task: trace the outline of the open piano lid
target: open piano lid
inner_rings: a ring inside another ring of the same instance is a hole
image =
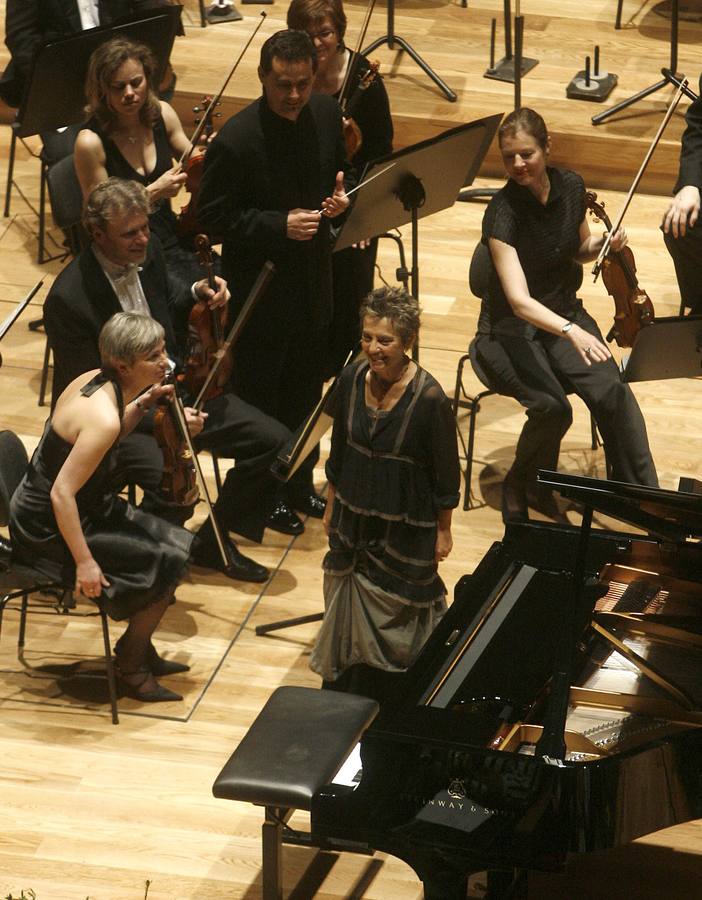
[[[639,527],[652,536],[682,544],[688,538],[702,538],[702,497],[698,494],[647,487],[614,481],[540,470],[537,477],[539,482],[557,490],[565,497],[579,502],[616,519]]]

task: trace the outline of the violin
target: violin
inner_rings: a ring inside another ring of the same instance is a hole
[[[363,138],[362,132],[353,115],[364,91],[372,84],[378,73],[380,65],[380,60],[374,60],[369,63],[370,68],[362,75],[352,95],[342,108],[343,118],[343,131],[347,157],[351,160],[362,146]]]
[[[352,54],[339,94],[338,100],[343,116],[343,130],[347,156],[350,160],[360,148],[362,143],[362,134],[360,128],[353,118],[353,109],[358,102],[363,92],[372,82],[376,76],[379,68],[379,62],[370,63],[370,68],[360,79],[350,96],[351,77],[355,70],[361,53],[361,47],[364,40],[376,0],[369,0],[355,49]]]
[[[199,496],[196,474],[195,459],[190,443],[184,435],[174,410],[175,399],[164,398],[155,406],[153,426],[153,434],[162,452],[164,465],[160,490],[165,499],[177,506],[192,507],[197,503]]]
[[[200,392],[218,356],[224,354],[215,378],[211,379],[200,402],[204,402],[221,394],[230,380],[233,364],[230,350],[223,350],[228,312],[227,304],[212,310],[205,300],[197,300],[190,313],[188,327],[188,343],[185,363],[184,384],[189,393],[194,396]],[[216,292],[217,288],[214,275],[212,253],[209,238],[203,234],[198,234],[194,241],[201,265],[205,268],[209,287]]]
[[[193,112],[200,113],[205,109],[204,124],[200,136],[203,142],[198,147],[198,152],[189,156],[182,169],[186,176],[184,187],[190,198],[186,204],[182,207],[177,217],[176,230],[178,237],[183,238],[191,237],[203,231],[197,219],[197,204],[199,196],[204,166],[206,147],[214,131],[212,119],[221,117],[221,113],[214,111],[216,106],[220,105],[220,101],[214,102],[213,97],[204,97],[201,105],[193,108]],[[196,125],[200,124],[202,120],[196,119]]]
[[[615,305],[614,323],[607,336],[608,341],[614,339],[619,347],[631,348],[640,329],[653,323],[655,318],[654,306],[646,291],[640,287],[636,275],[636,265],[633,252],[629,246],[625,246],[619,251],[610,251],[602,263],[602,278],[609,294],[613,297]],[[604,224],[608,232],[612,234],[612,224],[604,208],[604,203],[598,203],[596,192],[586,191],[586,206],[596,220]]]

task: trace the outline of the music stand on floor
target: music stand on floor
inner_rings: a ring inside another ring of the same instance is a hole
[[[419,301],[419,259],[418,220],[454,205],[460,188],[472,184],[485,157],[502,118],[501,113],[453,128],[436,136],[395,152],[370,164],[363,177],[369,183],[359,190],[352,210],[342,228],[334,247],[335,252],[411,222],[411,258],[410,281],[412,295]],[[371,177],[391,165],[390,169],[371,181]]]
[[[672,0],[671,7],[670,50],[670,62],[667,69],[662,69],[663,78],[610,108],[592,117],[592,125],[599,125],[613,115],[670,84],[678,84],[677,79],[681,77],[677,74],[678,46],[679,0]]]
[[[413,60],[436,84],[450,102],[455,102],[458,96],[423,59],[404,38],[395,34],[394,26],[395,0],[387,0],[387,33],[374,41],[361,53],[366,56],[385,43],[390,50],[395,50],[395,43],[410,56]]]

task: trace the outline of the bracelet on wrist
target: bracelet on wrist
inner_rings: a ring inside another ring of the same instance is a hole
[[[565,335],[569,333],[572,328],[574,323],[571,321],[567,321],[561,328],[561,333]]]

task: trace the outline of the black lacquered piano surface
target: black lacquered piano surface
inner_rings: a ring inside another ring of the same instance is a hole
[[[510,525],[502,542],[494,545],[473,574],[456,584],[454,603],[407,675],[405,701],[384,713],[361,741],[362,776],[355,790],[331,784],[312,803],[312,829],[318,836],[359,841],[404,859],[425,879],[446,868],[467,873],[489,869],[559,869],[569,854],[606,849],[669,826],[702,816],[702,555],[698,541],[702,527],[702,500],[661,491],[619,491],[610,482],[565,478],[564,493],[650,532],[649,536],[625,531],[592,530],[583,555],[582,578],[572,578],[582,537],[578,529],[539,524]],[[544,758],[542,737],[551,698],[555,660],[563,641],[563,624],[568,609],[575,609],[563,753]]]

